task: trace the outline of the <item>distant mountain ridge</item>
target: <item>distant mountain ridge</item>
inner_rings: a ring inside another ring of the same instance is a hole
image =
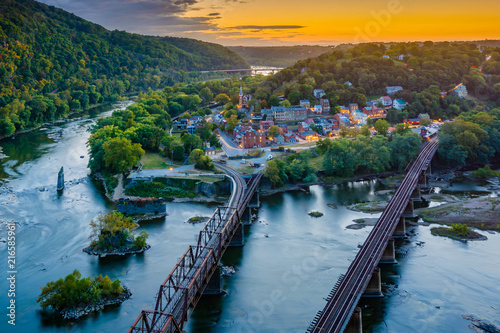
[[[186,79],[189,72],[218,69],[250,68],[248,64],[234,52],[220,45],[184,38],[143,36],[115,30],[111,31],[58,8],[30,0],[0,0],[0,136],[10,135],[14,131],[35,126],[43,122],[63,117],[72,110],[109,100],[116,100],[118,96],[128,92],[161,88]]]

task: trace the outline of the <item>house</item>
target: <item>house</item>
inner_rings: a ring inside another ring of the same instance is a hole
[[[348,118],[342,114],[338,113],[334,115],[334,117],[338,123],[340,128],[341,126],[350,127],[351,123],[350,124],[349,118]]]
[[[281,121],[293,121],[302,120],[306,119],[307,115],[307,109],[299,106],[294,106],[287,108],[280,106],[274,106],[269,109],[265,109],[261,110],[262,115],[266,114],[268,119],[273,116],[276,122]]]
[[[325,113],[329,113],[331,108],[331,107],[329,99],[323,98],[320,99],[320,104],[322,107],[322,112]]]
[[[250,130],[247,130],[241,134],[241,142],[240,144],[242,148],[247,148],[262,147],[266,146],[266,137],[265,133],[261,132],[258,132],[252,129],[248,129]]]
[[[388,59],[390,58],[389,55],[383,55],[383,58]]]
[[[389,95],[396,93],[398,91],[402,90],[404,89],[400,86],[387,86],[386,89],[386,93]]]
[[[315,113],[319,113],[319,114],[323,112],[323,109],[321,105],[318,104],[314,106],[312,110]]]
[[[339,106],[340,108],[340,113],[347,114],[349,113],[349,108],[345,106]]]
[[[359,110],[359,107],[357,103],[353,103],[349,104],[349,113],[351,114],[357,110]]]
[[[285,143],[285,140],[283,135],[281,134],[277,134],[274,138],[273,140],[276,144],[281,145]]]
[[[375,105],[370,107],[368,106],[363,108],[362,112],[366,114],[368,118],[385,118],[386,116],[385,110],[383,108],[379,108]]]
[[[313,94],[317,99],[318,99],[322,98],[325,94],[324,90],[322,89],[314,89]]]
[[[313,131],[310,130],[308,131],[297,134],[303,139],[309,141],[315,141],[319,139],[319,137],[317,133]]]
[[[405,124],[414,125],[418,125],[420,121],[419,118],[408,118],[410,119],[405,119],[404,122]]]
[[[438,130],[437,128],[427,127],[421,126],[423,127],[417,127],[412,129],[412,131],[420,135],[424,140],[428,140],[429,139],[437,136]]]
[[[303,108],[309,109],[311,104],[310,105],[310,101],[306,99],[307,100],[300,100],[299,105]]]
[[[259,127],[261,131],[266,131],[275,124],[273,120],[268,120],[262,121],[263,120],[259,121]]]
[[[393,108],[400,110],[402,110],[406,107],[407,103],[402,99],[395,99],[393,103]]]
[[[419,120],[426,119],[429,121],[431,121],[430,116],[426,113],[422,113],[418,115],[418,118]]]
[[[278,124],[280,125],[276,125],[281,129],[282,134],[284,134],[288,133],[288,129],[286,124]]]
[[[367,123],[367,120],[368,116],[364,113],[358,110],[356,110],[351,114],[352,122],[353,124],[358,125],[363,125]]]
[[[205,155],[212,156],[216,155],[216,148],[214,147],[207,147],[205,148],[204,149]]]
[[[314,120],[311,118],[307,118],[309,119],[305,119],[304,122],[310,125],[311,125],[315,124]]]
[[[197,125],[203,118],[200,116],[194,116],[189,119],[189,124],[193,125]]]
[[[235,137],[239,134],[248,130],[252,127],[240,124],[236,126],[235,126],[233,130],[233,137]]]
[[[216,115],[215,113],[214,119],[216,124],[219,125],[223,122],[224,118],[223,118],[222,114],[218,113]]]
[[[348,86],[350,89],[353,85],[350,81],[346,81],[344,84]]]
[[[404,54],[400,54],[397,58],[398,60],[403,61],[404,59],[405,54],[404,56]]]
[[[195,134],[195,129],[196,131],[197,126],[193,125],[188,125],[186,128],[187,132],[192,135]]]
[[[453,88],[451,92],[454,94],[458,95],[460,98],[464,98],[467,97],[468,94],[466,86],[461,83],[454,88]]]
[[[339,127],[339,123],[337,119],[333,118],[328,120],[332,125],[332,130],[333,128],[337,128]]]
[[[296,143],[297,141],[297,140],[294,133],[289,132],[285,134],[284,133],[284,138],[285,142],[290,143]]]
[[[385,109],[392,107],[393,102],[391,98],[388,96],[381,96],[379,100],[382,104]]]
[[[299,122],[298,125],[298,132],[300,133],[305,132],[310,130],[309,124],[308,124],[304,122]]]

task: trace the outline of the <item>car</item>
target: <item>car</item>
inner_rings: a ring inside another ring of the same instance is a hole
[[[268,161],[273,159],[275,157],[271,154],[269,155],[268,156],[266,159]]]

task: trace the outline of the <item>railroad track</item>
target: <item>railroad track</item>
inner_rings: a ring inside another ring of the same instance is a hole
[[[308,331],[314,333],[335,332],[342,332],[346,327],[352,314],[369,282],[372,274],[379,262],[386,247],[409,200],[411,195],[417,184],[422,171],[426,170],[437,148],[438,141],[434,140],[425,143],[422,147],[419,155],[409,169],[403,181],[397,190],[358,253],[340,282],[336,287],[333,294],[329,299],[323,311],[319,313]]]

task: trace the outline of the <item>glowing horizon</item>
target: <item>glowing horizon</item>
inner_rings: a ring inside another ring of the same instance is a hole
[[[438,41],[490,40],[500,39],[500,29],[497,24],[500,19],[500,0],[479,0],[472,4],[468,1],[462,0],[436,2],[429,0],[358,0],[347,3],[329,0],[318,0],[304,5],[304,1],[294,0],[265,1],[261,0],[89,0],[83,2],[76,0],[43,0],[43,2],[60,7],[86,19],[110,29],[116,29],[148,35],[187,37],[225,45],[272,46],[295,45],[329,45],[342,43],[367,42]]]

